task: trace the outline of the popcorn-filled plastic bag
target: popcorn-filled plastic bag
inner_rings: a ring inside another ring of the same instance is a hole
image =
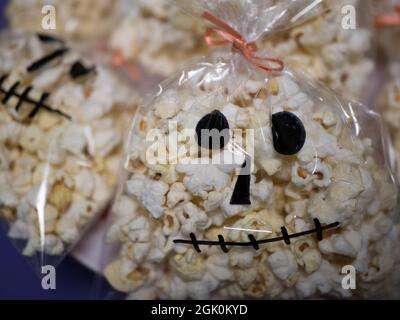
[[[306,76],[289,70],[281,59],[270,52],[257,52],[253,42],[264,32],[290,26],[290,20],[310,8],[311,1],[208,1],[184,2],[197,5],[195,12],[215,26],[205,34],[208,44],[233,44],[232,52],[222,50],[161,84],[154,95],[138,111],[133,121],[124,159],[119,189],[113,208],[113,221],[108,232],[107,241],[119,244],[120,250],[105,268],[105,276],[114,288],[133,299],[276,298],[388,297],[396,287],[400,233],[396,209],[397,190],[387,164],[379,117],[359,104],[343,101],[330,91]],[[343,276],[350,271],[355,276],[349,280]]]
[[[129,8],[133,1],[129,0],[46,0],[11,0],[7,9],[7,16],[13,30],[24,32],[46,32],[54,36],[55,35],[76,39],[98,38],[109,34],[114,26]]]
[[[82,235],[91,222],[103,211],[113,195],[122,145],[123,129],[127,123],[126,118],[132,115],[137,102],[136,94],[105,67],[97,65],[83,57],[65,42],[45,35],[33,34],[19,35],[3,34],[0,43],[0,219],[5,226],[9,237],[13,239],[23,255],[28,257],[35,267],[48,264],[56,265]]]
[[[400,1],[396,0],[387,0],[374,2],[375,6],[374,8],[377,37],[379,40],[379,45],[381,49],[382,57],[387,68],[388,80],[383,87],[377,104],[390,131],[394,146],[393,150],[394,160],[400,159],[400,55],[398,51],[398,43],[400,43]],[[398,174],[400,176],[399,168],[397,168]]]

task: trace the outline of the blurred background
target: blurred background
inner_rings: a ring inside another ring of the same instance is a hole
[[[92,272],[81,265],[72,258],[67,257],[57,269],[57,275],[56,290],[43,290],[41,286],[41,281],[26,262],[20,255],[3,232],[0,232],[0,299],[94,299],[97,295],[96,287],[100,279]],[[6,24],[5,13],[5,8],[8,1],[4,0],[0,0],[0,28],[4,28]]]

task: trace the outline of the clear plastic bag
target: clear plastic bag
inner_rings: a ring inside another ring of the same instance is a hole
[[[267,52],[255,52],[252,44],[263,32],[290,25],[289,20],[312,2],[305,1],[285,2],[287,6],[268,6],[269,1],[198,1],[197,13],[216,22],[216,27],[205,35],[214,44],[234,41],[234,51],[216,52],[205,61],[192,66],[161,84],[156,92],[138,111],[133,121],[127,145],[116,199],[113,208],[113,220],[107,235],[108,242],[119,245],[119,249],[105,268],[105,276],[112,286],[132,299],[277,298],[333,298],[390,297],[397,288],[400,230],[397,214],[397,188],[386,161],[386,149],[379,116],[356,103],[343,101],[321,84],[287,68],[280,70],[280,61]],[[351,288],[356,281],[356,289],[347,288],[345,276],[350,268],[356,277],[349,281]],[[212,37],[214,32],[225,37],[220,41]]]
[[[30,260],[36,269],[48,264],[57,265],[63,257],[79,239],[90,224],[107,206],[113,194],[122,148],[123,131],[137,104],[137,97],[134,91],[121,81],[103,65],[87,60],[65,42],[47,35],[31,34],[20,35],[7,33],[1,36],[0,45],[0,216],[9,236],[17,246],[22,254]]]

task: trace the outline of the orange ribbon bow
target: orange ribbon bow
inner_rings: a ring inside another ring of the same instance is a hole
[[[375,19],[375,25],[378,27],[387,27],[400,26],[400,6],[396,6],[393,13],[387,14],[381,14],[376,16]]]
[[[258,67],[268,72],[278,72],[284,70],[284,64],[282,60],[278,58],[264,57],[256,55],[257,48],[255,42],[247,42],[242,35],[235,30],[223,21],[217,17],[206,11],[201,16],[216,26],[216,28],[210,28],[206,30],[205,36],[205,40],[208,45],[212,45],[217,46],[231,43],[234,49],[239,51],[249,62]],[[276,63],[279,67],[271,67],[266,64],[262,63],[264,61]],[[212,36],[215,33],[221,36],[224,39],[217,39]]]

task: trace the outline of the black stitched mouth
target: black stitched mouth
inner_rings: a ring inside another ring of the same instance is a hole
[[[16,91],[20,85],[19,81],[15,82],[8,90],[3,88],[3,82],[7,79],[8,75],[7,74],[0,77],[0,93],[4,93],[4,98],[0,101],[5,104],[13,97],[19,98],[15,108],[18,113],[23,102],[31,103],[34,106],[28,116],[29,118],[33,118],[41,109],[45,110],[49,112],[57,114],[71,121],[71,116],[59,110],[53,108],[45,104],[46,101],[50,95],[49,93],[43,93],[38,101],[32,100],[34,99],[29,98],[29,94],[33,87],[29,86],[24,89],[21,94],[17,93]]]
[[[252,247],[256,250],[259,250],[260,245],[275,242],[284,241],[286,245],[290,245],[291,241],[290,239],[312,234],[316,233],[318,242],[323,239],[323,231],[325,230],[332,229],[338,227],[341,223],[336,222],[329,224],[323,226],[317,218],[313,220],[315,228],[313,229],[292,234],[288,234],[287,229],[283,226],[281,229],[282,236],[274,238],[270,238],[259,240],[255,239],[254,235],[250,234],[248,235],[249,241],[247,242],[241,242],[225,241],[223,235],[218,235],[218,241],[201,240],[197,240],[197,239],[194,233],[190,233],[190,240],[186,239],[177,239],[173,240],[173,243],[178,244],[187,244],[192,245],[195,250],[200,253],[201,251],[200,246],[202,245],[219,246],[224,253],[228,253],[228,249],[227,246],[238,247]]]

